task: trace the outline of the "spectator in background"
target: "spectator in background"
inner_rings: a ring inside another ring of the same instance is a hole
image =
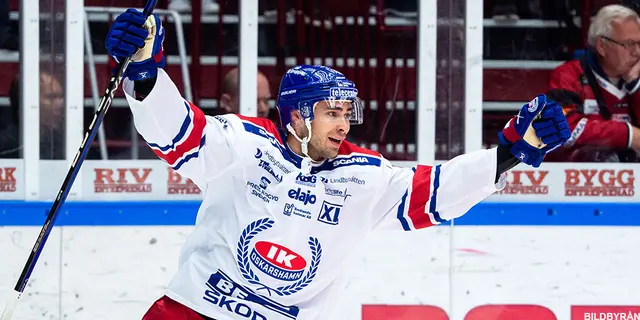
[[[239,78],[239,72],[238,68],[234,68],[225,75],[222,85],[222,94],[220,98],[220,103],[223,110],[227,113],[240,113],[239,102],[239,86],[238,82]],[[257,117],[268,118],[270,109],[268,102],[271,97],[271,91],[269,82],[266,76],[262,72],[258,71],[257,88]]]
[[[63,92],[61,83],[56,77],[49,73],[45,72],[41,72],[40,77],[40,159],[57,160],[65,158],[64,137],[64,113]],[[20,91],[20,82],[19,75],[15,76],[10,89],[10,104],[12,120],[0,129],[0,158],[22,158],[22,152],[21,129],[22,125],[21,118]]]
[[[572,131],[572,136],[563,147],[547,155],[547,161],[590,161],[631,162],[636,160],[636,152],[640,150],[640,131],[636,117],[637,113],[640,109],[640,19],[635,11],[619,5],[610,5],[602,8],[594,18],[588,32],[588,47],[583,56],[576,60],[569,61],[556,68],[550,75],[550,97],[562,103]]]

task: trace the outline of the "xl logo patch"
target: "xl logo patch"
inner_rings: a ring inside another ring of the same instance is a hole
[[[264,241],[256,242],[253,250],[249,254],[249,249],[252,239],[262,232],[272,227],[275,222],[268,218],[263,218],[249,224],[242,232],[237,244],[237,258],[240,273],[249,283],[259,286],[257,290],[266,290],[269,295],[276,294],[279,296],[286,296],[291,295],[301,290],[310,284],[315,277],[322,257],[322,248],[318,239],[313,237],[308,237],[308,242],[311,253],[311,260],[308,267],[308,271],[304,273],[307,262],[297,254],[283,246],[280,246],[270,242]],[[292,279],[286,278],[287,281],[296,281],[292,284],[273,288],[262,284],[259,277],[251,268],[251,260],[255,266],[257,261],[261,259],[265,261],[262,265],[267,267],[258,269],[268,275],[275,278],[282,277],[286,273],[278,273],[277,269],[281,269],[289,275],[295,275],[299,279]],[[283,270],[285,266],[288,270]],[[255,255],[256,260],[254,260],[254,251]]]
[[[320,212],[318,216],[318,221],[328,224],[333,225],[337,225],[339,221],[339,217],[342,207],[341,205],[333,204],[326,201],[323,201]]]

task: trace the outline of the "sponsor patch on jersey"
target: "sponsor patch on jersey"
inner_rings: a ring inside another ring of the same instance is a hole
[[[314,175],[303,175],[302,173],[298,173],[295,182],[298,184],[310,187],[315,187],[315,186],[317,182],[317,177]]]
[[[282,182],[283,177],[280,175],[276,174],[268,162],[264,160],[259,160],[259,162],[258,166],[263,169],[279,182]]]
[[[277,313],[289,319],[296,319],[299,313],[299,308],[295,306],[289,306],[278,303],[255,293],[251,290],[233,281],[230,277],[220,270],[211,275],[206,283],[206,288],[203,297],[204,300],[218,307],[221,312],[236,315],[241,319],[260,320],[265,320],[270,319],[259,311],[254,310],[255,303],[261,306]]]
[[[339,189],[337,189],[325,188],[325,194],[330,196],[341,197],[346,199],[346,197],[351,196],[351,195],[347,193],[347,188],[343,189],[345,190]]]
[[[375,166],[380,167],[382,162],[380,158],[370,156],[360,155],[353,155],[348,157],[342,157],[327,161],[319,167],[316,167],[311,171],[314,172],[326,171],[324,170],[330,171],[337,168],[356,165],[357,166]]]
[[[288,281],[295,281],[301,278],[307,265],[306,260],[300,255],[287,247],[268,241],[259,241],[255,243],[250,255],[251,262],[261,271],[270,276],[279,280]]]
[[[310,253],[310,260],[308,261],[299,254],[282,245],[267,241],[258,241],[252,246],[253,239],[260,236],[262,232],[273,227],[276,222],[268,218],[262,218],[248,224],[243,230],[238,240],[236,252],[236,257],[238,264],[238,270],[244,279],[253,285],[258,286],[256,290],[262,292],[266,295],[287,296],[294,294],[304,289],[315,279],[322,256],[322,247],[318,238],[308,237],[308,242]],[[288,282],[281,286],[274,287],[265,285],[260,278],[260,273],[254,272],[255,267],[271,277]]]
[[[311,219],[311,212],[309,211],[297,208],[295,206],[293,203],[286,203],[284,209],[283,208],[283,213],[285,216],[289,216],[294,215],[309,219]]]
[[[228,120],[222,117],[222,116],[217,115],[213,117],[223,125],[223,129],[227,129],[228,125],[229,125]]]
[[[303,190],[300,188],[296,188],[298,189],[290,189],[288,193],[289,198],[302,202],[305,205],[311,204],[315,204],[316,202],[316,196],[308,190]]]
[[[263,176],[260,180],[259,184],[249,181],[247,181],[247,186],[251,187],[251,194],[257,197],[266,203],[270,203],[270,201],[278,201],[279,197],[272,194],[266,191],[266,189],[271,182],[269,179]]]
[[[331,178],[329,179],[323,178],[327,180],[325,183],[341,184],[342,183],[354,183],[360,185],[365,185],[366,181],[362,179],[358,179],[357,177],[353,176],[351,177],[347,177]]]
[[[323,201],[318,217],[318,221],[328,224],[333,225],[337,225],[339,222],[339,216],[342,209],[342,205],[335,204],[327,202],[328,201]]]
[[[276,176],[283,177],[281,175],[277,175],[274,173],[272,165],[281,171],[285,174],[289,174],[291,171],[284,165],[279,161],[267,150],[263,151],[258,147],[254,156],[257,159],[261,159],[259,166],[263,167],[263,161],[268,163],[267,164],[270,168],[270,174]],[[264,155],[267,160],[262,159]],[[277,181],[281,182],[281,179]]]

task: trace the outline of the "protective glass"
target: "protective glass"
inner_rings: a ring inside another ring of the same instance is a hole
[[[329,97],[322,99],[316,99],[309,101],[300,102],[299,109],[303,117],[306,118],[316,119],[315,114],[330,109],[334,109],[339,112],[332,114],[332,115],[336,120],[345,118],[353,125],[358,125],[363,123],[363,103],[358,96],[357,98],[358,90],[354,88],[340,88],[336,87],[329,90]],[[322,119],[332,120],[332,116],[328,117],[322,117]]]
[[[305,101],[300,103],[300,109],[301,115],[305,118],[310,118],[311,120],[334,121],[338,120],[341,121],[344,119],[348,120],[351,125],[358,125],[363,123],[363,104],[361,100],[357,98],[342,99],[326,98],[318,101],[310,102]],[[337,111],[336,112],[325,115],[325,113],[331,110]]]

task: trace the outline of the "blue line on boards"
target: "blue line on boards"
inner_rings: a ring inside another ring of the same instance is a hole
[[[455,220],[455,226],[608,226],[640,226],[640,203],[551,203],[523,202],[513,203],[482,202],[470,210],[467,214]],[[184,226],[194,225],[200,201],[102,201],[98,202],[86,201],[71,201],[64,204],[55,223],[56,226]],[[0,201],[0,226],[41,226],[51,205],[49,202]],[[448,221],[442,225],[449,226]]]

